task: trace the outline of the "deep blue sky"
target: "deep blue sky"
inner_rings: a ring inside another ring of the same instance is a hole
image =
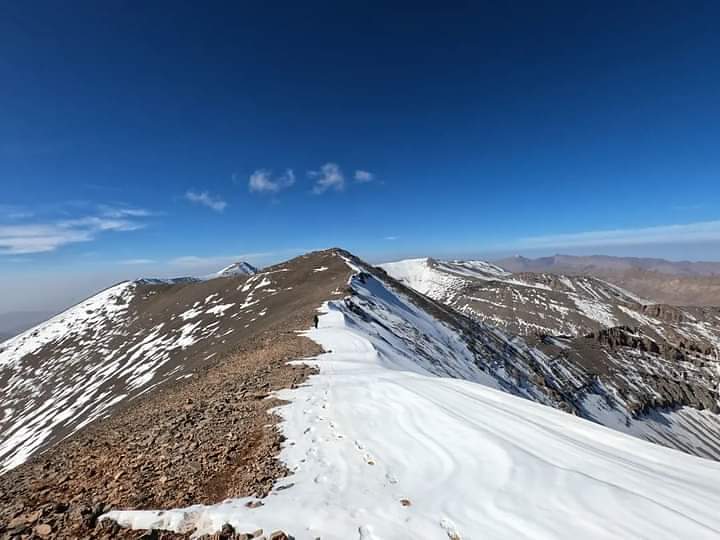
[[[83,291],[123,276],[203,272],[243,254],[258,265],[306,250],[340,244],[374,261],[411,255],[468,256],[516,252],[625,253],[720,260],[720,2],[520,2],[510,3],[326,2],[3,2],[0,22],[0,274],[15,292],[19,278],[31,284],[18,300],[6,300],[0,311],[66,301],[66,296],[49,296],[41,282],[66,291]],[[257,170],[256,188],[249,190],[249,178]],[[33,299],[31,290],[42,290],[43,299]],[[320,194],[317,181],[330,182]]]

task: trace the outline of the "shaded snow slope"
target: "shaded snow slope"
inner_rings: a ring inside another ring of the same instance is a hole
[[[361,274],[352,279],[353,297],[324,304],[318,328],[306,333],[328,352],[310,361],[321,369],[306,385],[280,394],[291,403],[279,409],[286,441],[280,457],[294,474],[282,481],[258,509],[245,507],[251,499],[228,500],[219,504],[164,511],[117,511],[107,515],[124,526],[213,533],[229,522],[239,531],[284,529],[298,539],[334,539],[477,538],[600,538],[707,539],[720,537],[720,522],[716,510],[720,502],[720,465],[637,439],[498,390],[497,379],[474,365],[466,345],[458,334],[382,283]]]

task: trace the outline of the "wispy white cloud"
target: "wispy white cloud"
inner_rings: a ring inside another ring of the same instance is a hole
[[[128,259],[119,261],[119,264],[128,265],[143,265],[155,263],[156,261],[152,259],[136,258],[138,259]]]
[[[362,170],[356,170],[354,174],[354,180],[359,183],[365,183],[370,182],[374,180],[375,176],[374,174],[368,171]]]
[[[292,169],[287,169],[283,175],[273,177],[272,171],[265,169],[258,169],[250,175],[248,185],[249,191],[261,193],[265,192],[276,193],[295,184],[295,175]]]
[[[118,207],[106,205],[100,205],[99,210],[104,217],[113,218],[142,217],[147,217],[159,215],[160,214],[146,209],[129,207]]]
[[[56,224],[59,228],[69,230],[78,230],[83,229],[91,231],[132,231],[144,228],[145,225],[143,223],[123,218],[111,218],[100,216],[88,216],[80,218],[61,221]]]
[[[345,178],[339,166],[335,163],[329,163],[322,165],[319,171],[308,171],[308,177],[315,179],[315,183],[313,187],[313,193],[317,194],[321,194],[329,190],[342,191],[345,186]]]
[[[513,247],[534,248],[583,247],[655,244],[676,244],[715,241],[720,241],[720,221],[709,221],[686,224],[676,224],[650,227],[589,231],[565,234],[533,236],[521,238],[515,243]]]
[[[101,215],[93,215],[70,219],[42,222],[13,224],[0,224],[0,255],[14,255],[49,252],[69,244],[92,241],[101,233],[110,231],[123,232],[138,230],[144,227],[143,223],[132,217],[109,217],[101,213]],[[140,209],[128,209],[137,211],[138,216],[151,215]]]
[[[390,241],[394,241],[399,239],[399,236],[387,236],[383,238],[385,239],[383,240]]]
[[[223,212],[228,205],[227,202],[219,197],[215,197],[211,195],[206,191],[201,192],[197,192],[190,190],[185,193],[185,198],[189,201],[195,204],[199,204],[207,207],[216,212]]]

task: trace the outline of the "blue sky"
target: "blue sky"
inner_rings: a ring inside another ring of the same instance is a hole
[[[585,2],[517,3],[505,8],[482,3],[339,2],[280,3],[74,2],[72,9],[57,2],[4,4],[0,28],[0,175],[0,310],[56,308],[115,280],[142,275],[173,275],[208,271],[240,256],[261,265],[312,249],[341,245],[373,261],[418,255],[471,257],[509,254],[600,253],[720,260],[720,35],[716,30],[720,9],[718,2]]]

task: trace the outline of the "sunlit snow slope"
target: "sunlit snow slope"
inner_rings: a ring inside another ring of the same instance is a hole
[[[111,512],[108,516],[127,526],[213,533],[229,521],[238,531],[283,529],[298,539],[390,539],[420,538],[481,539],[595,538],[712,539],[720,537],[720,464],[654,445],[498,390],[498,379],[474,365],[461,336],[386,284],[364,273],[352,277],[353,296],[324,304],[319,327],[306,333],[328,352],[310,361],[321,369],[305,386],[280,394],[291,403],[279,409],[287,439],[281,456],[293,473],[256,509],[245,507],[249,499],[229,500],[219,504],[166,511]]]

